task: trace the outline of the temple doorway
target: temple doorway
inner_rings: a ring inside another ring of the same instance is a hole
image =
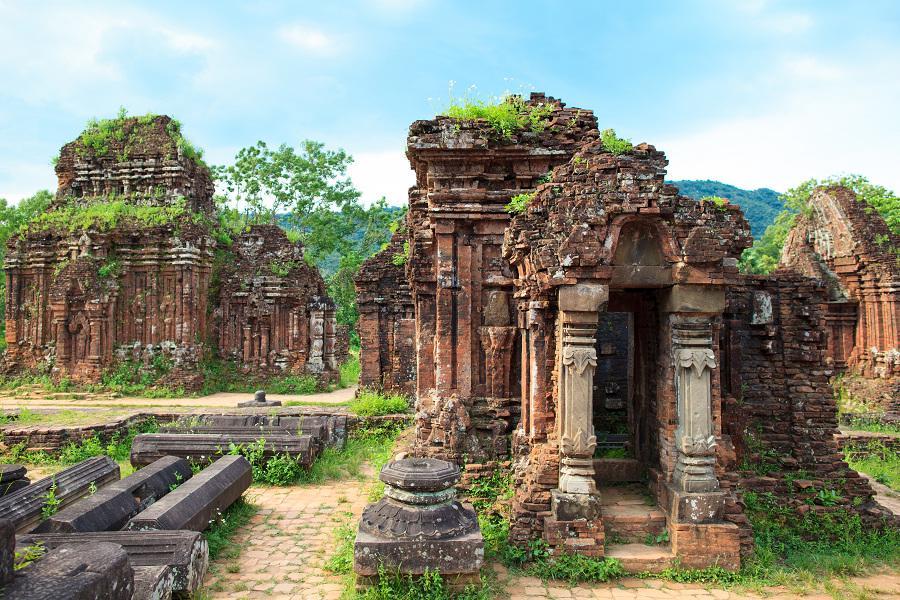
[[[598,484],[645,480],[647,470],[656,464],[656,440],[651,429],[655,407],[659,322],[656,290],[651,289],[611,290],[607,310],[599,313],[595,345],[597,364],[593,380],[593,422],[597,445],[594,458]]]

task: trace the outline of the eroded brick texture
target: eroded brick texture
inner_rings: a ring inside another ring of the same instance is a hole
[[[900,245],[900,238],[889,230],[883,218],[850,190],[838,186],[816,189],[810,198],[810,214],[800,215],[784,246],[781,262],[786,268],[825,281],[828,293],[825,318],[828,334],[827,355],[838,368],[848,368],[867,377],[900,377],[900,270],[896,253]]]
[[[363,264],[355,280],[359,318],[357,327],[360,338],[360,358],[361,366],[360,385],[368,387],[411,395],[415,393],[416,360],[415,349],[415,317],[411,291],[406,275],[406,264],[408,243],[405,228],[394,234],[388,246]]]
[[[120,133],[109,136],[100,154],[80,139],[63,146],[56,169],[60,184],[51,211],[95,206],[101,212],[115,203],[167,209],[146,221],[122,219],[85,225],[62,221],[12,237],[7,246],[6,336],[8,347],[2,365],[5,372],[33,369],[78,382],[98,382],[103,372],[122,359],[149,364],[163,355],[171,365],[164,385],[195,390],[203,384],[198,362],[217,342],[223,355],[235,359],[247,373],[308,372],[333,380],[348,351],[347,329],[336,328],[333,303],[326,295],[321,275],[305,263],[301,246],[290,243],[278,227],[257,225],[235,242],[223,272],[217,274],[222,282],[217,298],[209,299],[216,242],[211,234],[214,189],[207,166],[184,153],[177,130],[168,116],[124,119]],[[209,315],[216,313],[222,326],[216,331]]]
[[[832,508],[807,504],[821,489],[838,491],[837,507],[856,509],[865,516],[878,520],[885,514],[872,501],[872,491],[867,481],[844,462],[837,434],[837,410],[829,381],[834,372],[826,357],[828,351],[825,326],[827,289],[825,283],[782,269],[769,277],[749,277],[741,284],[730,287],[723,334],[723,395],[727,396],[724,412],[724,430],[734,442],[734,454],[721,462],[724,469],[721,479],[734,489],[775,493],[802,513],[808,510],[824,511]],[[735,507],[727,507],[728,516],[743,528],[743,543],[746,549],[752,542],[748,525]]]
[[[586,136],[597,135],[595,118],[590,111],[566,107],[560,101],[534,93],[527,102],[533,105],[549,103],[554,109],[542,132],[521,131],[504,138],[483,121],[465,122],[443,117],[411,124],[406,152],[416,173],[417,185],[411,192],[409,217],[411,253],[408,269],[416,315],[417,381],[417,450],[433,457],[479,461],[508,455],[508,435],[518,416],[519,379],[516,310],[512,302],[513,273],[501,256],[502,237],[511,217],[503,208],[512,195],[531,191],[551,168],[568,160]]]
[[[346,329],[342,330],[341,343],[335,319],[335,305],[327,295],[325,283],[317,269],[305,262],[302,244],[290,241],[284,231],[276,225],[254,225],[236,239],[231,248],[232,255],[222,271],[218,319],[218,340],[220,356],[235,360],[246,372],[280,374],[312,372],[327,381],[337,377],[340,362],[346,359]]]
[[[182,154],[167,128],[169,117],[159,117],[139,128],[140,134],[110,141],[109,152],[99,158],[78,140],[63,147],[56,169],[59,186],[54,206],[122,200],[134,204],[165,206],[185,203],[187,213],[164,224],[150,227],[124,223],[102,230],[70,231],[67,224],[10,238],[7,250],[6,369],[47,368],[56,376],[79,381],[98,381],[101,371],[113,363],[117,355],[148,360],[162,352],[175,360],[169,384],[189,388],[200,385],[195,367],[208,331],[207,296],[214,243],[206,228],[195,224],[192,214],[211,212],[213,188],[207,168]],[[139,126],[138,119],[127,119],[124,128],[129,131]]]

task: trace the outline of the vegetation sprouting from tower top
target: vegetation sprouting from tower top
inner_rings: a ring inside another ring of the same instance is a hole
[[[158,152],[162,151],[166,160],[174,159],[176,153],[205,166],[202,150],[191,143],[182,133],[182,126],[180,122],[167,116],[148,113],[142,116],[129,116],[123,106],[115,118],[90,120],[76,142],[75,152],[82,158],[90,157],[99,158],[113,157],[117,162],[128,161],[134,154],[147,153],[151,148]]]
[[[509,93],[498,96],[492,96],[485,100],[474,97],[468,93],[460,98],[453,95],[451,86],[449,105],[439,114],[464,122],[486,121],[495,132],[505,139],[511,137],[514,133],[525,130],[540,134],[547,128],[558,104],[550,100],[542,102],[527,102],[521,95]]]

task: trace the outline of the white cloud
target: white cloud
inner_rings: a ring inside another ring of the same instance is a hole
[[[331,35],[320,29],[303,23],[295,23],[283,27],[278,30],[278,36],[285,42],[302,50],[321,55],[334,54],[341,48],[336,37]]]
[[[809,13],[780,11],[773,8],[773,3],[769,0],[741,0],[733,4],[734,8],[746,18],[748,23],[761,29],[784,35],[801,33],[807,31],[814,25],[814,20]]]
[[[377,9],[389,12],[400,13],[407,13],[417,9],[426,4],[426,0],[369,0],[369,4],[373,5]]]
[[[889,74],[900,72],[900,51],[880,49],[881,60],[865,62],[849,57],[844,64],[835,64],[811,57],[787,58],[758,84],[776,92],[756,113],[713,122],[693,133],[660,141],[659,146],[670,159],[669,179],[713,178],[746,188],[769,187],[782,191],[810,177],[822,177],[845,173],[861,173],[872,181],[900,191],[900,171],[896,166],[896,140],[900,135],[900,118],[892,108],[900,105],[900,81]]]
[[[408,188],[415,184],[415,176],[404,153],[397,151],[379,151],[377,152],[362,152],[354,154],[354,162],[349,169],[349,174],[355,186],[362,194],[362,202],[368,205],[384,196],[391,205],[405,205],[408,199]]]

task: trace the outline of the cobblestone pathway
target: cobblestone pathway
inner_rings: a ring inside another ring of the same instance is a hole
[[[215,561],[205,582],[205,598],[218,599],[320,600],[341,598],[342,580],[324,570],[323,565],[335,550],[334,529],[349,519],[355,522],[366,504],[369,482],[343,481],[320,485],[283,488],[253,487],[248,492],[250,499],[261,507],[248,526],[239,531],[235,540],[244,547],[239,559]],[[722,600],[763,597],[758,595],[704,588],[700,585],[628,578],[604,585],[571,587],[561,583],[547,584],[531,577],[509,577],[501,567],[498,579],[504,581],[509,600],[535,600],[542,599],[653,600],[671,598]],[[839,583],[837,587],[845,589],[847,598],[870,598],[881,600],[900,597],[900,572],[859,579],[855,579],[849,587]],[[780,600],[801,597],[783,590],[767,590],[766,597]],[[801,596],[807,600],[834,597],[826,595]]]

